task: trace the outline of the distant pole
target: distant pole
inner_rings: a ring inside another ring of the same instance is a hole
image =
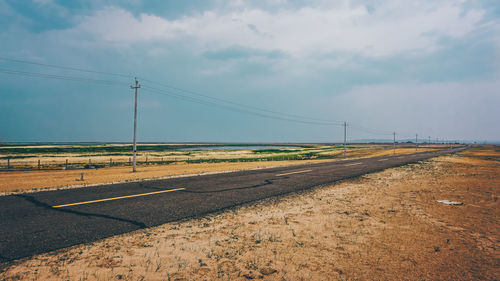
[[[431,137],[430,136],[428,137],[429,141],[428,143],[430,146],[431,141]]]
[[[138,88],[140,88],[140,86],[137,80],[137,78],[135,78],[135,86],[131,86],[130,85],[131,89],[135,89],[135,96],[134,115],[134,126],[133,145],[133,172],[136,172],[136,139],[137,119],[137,100]]]
[[[347,124],[348,123],[344,122],[344,158],[346,158],[346,130]]]
[[[40,164],[40,159],[38,159],[38,170],[40,170],[41,162]]]
[[[418,134],[416,134],[416,144],[415,142],[416,146],[416,152],[418,149]]]
[[[395,137],[396,136],[396,132],[393,132],[393,154],[395,155],[396,146]]]

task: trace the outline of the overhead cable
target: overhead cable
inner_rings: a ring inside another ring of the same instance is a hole
[[[342,125],[342,121],[336,121],[323,119],[313,118],[305,116],[287,113],[270,110],[254,106],[244,104],[231,101],[224,99],[213,97],[202,93],[184,89],[174,86],[139,77],[141,80],[159,85],[168,88],[186,93],[211,99],[216,101],[225,103],[254,110],[280,115],[286,116],[294,118],[306,119],[314,121],[324,122],[331,123],[335,123],[338,125]]]
[[[270,119],[280,120],[299,123],[319,125],[332,126],[332,125],[339,126],[335,123],[321,122],[310,121],[297,119],[288,118],[266,114],[249,110],[226,105],[204,100],[175,93],[143,85],[142,86],[144,91],[153,93],[172,97],[188,101],[206,105],[231,110],[236,112],[245,113]]]
[[[42,66],[60,69],[76,71],[90,73],[96,74],[107,75],[122,77],[127,78],[133,78],[133,76],[132,75],[128,75],[115,73],[99,71],[92,70],[79,68],[62,66],[37,62],[30,61],[26,60],[14,59],[2,57],[0,57],[0,60],[8,61],[13,62],[27,64]]]
[[[51,74],[32,72],[14,70],[6,69],[0,69],[0,73],[22,76],[53,79],[72,81],[87,82],[102,84],[111,85],[128,85],[127,83],[116,81],[105,80],[89,78],[82,77],[68,76]]]

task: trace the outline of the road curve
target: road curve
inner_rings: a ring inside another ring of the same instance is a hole
[[[78,244],[91,242],[107,237],[186,218],[198,216],[256,200],[302,190],[377,171],[463,150],[464,148],[412,154],[348,160],[235,172],[207,175],[104,185],[72,189],[12,195],[0,197],[0,262],[5,262]]]

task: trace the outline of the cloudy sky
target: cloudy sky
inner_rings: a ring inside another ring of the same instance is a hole
[[[496,1],[468,1],[332,0],[182,1],[142,0],[114,1],[0,0],[0,141],[131,141],[133,125],[133,77],[137,76],[142,87],[139,91],[138,141],[309,142],[340,141],[343,137],[342,121],[348,121],[348,138],[353,139],[391,138],[395,130],[398,138],[422,137],[435,139],[500,140],[500,4]],[[90,70],[103,73],[76,71],[47,65]]]

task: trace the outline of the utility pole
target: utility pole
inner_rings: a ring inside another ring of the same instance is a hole
[[[395,155],[396,146],[395,137],[396,136],[396,132],[393,132],[393,154]]]
[[[416,147],[416,152],[418,149],[418,134],[416,134],[416,143],[415,141]]]
[[[140,88],[140,86],[137,80],[137,78],[135,78],[135,86],[131,86],[130,85],[131,89],[135,89],[135,97],[134,116],[134,125],[133,144],[133,172],[136,172],[136,139],[137,119],[137,102],[138,88]]]
[[[347,124],[348,123],[344,122],[344,158],[346,158],[346,130]]]
[[[430,136],[428,137],[429,141],[428,143],[430,146],[431,141],[431,137]]]

